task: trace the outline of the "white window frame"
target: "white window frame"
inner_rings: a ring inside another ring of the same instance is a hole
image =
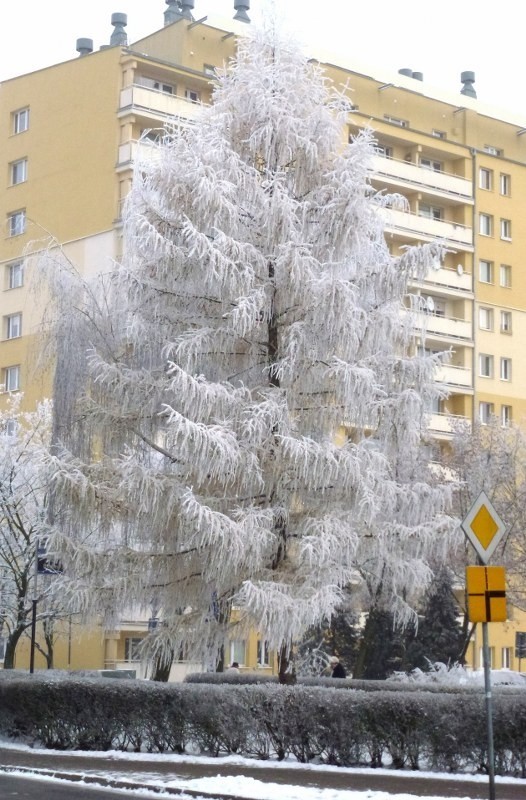
[[[512,312],[507,310],[500,310],[500,332],[503,333],[510,334],[512,331]]]
[[[16,111],[12,113],[13,125],[13,134],[19,134],[28,130],[29,126],[29,107],[25,107]]]
[[[9,289],[19,288],[23,286],[24,274],[24,262],[20,260],[11,263],[7,265],[8,274],[7,283]]]
[[[485,307],[479,307],[479,327],[481,330],[485,330],[489,331],[493,330],[493,309]]]
[[[17,185],[23,183],[27,181],[27,165],[28,163],[27,158],[24,158],[10,163],[11,183],[12,186]]]
[[[493,216],[485,213],[479,213],[479,234],[485,236],[491,237],[493,234]]]
[[[448,134],[444,131],[436,129],[432,129],[432,136],[436,138],[442,139],[446,139]]]
[[[13,365],[5,368],[3,372],[3,381],[6,392],[12,392],[20,390],[20,365]]]
[[[436,206],[426,203],[419,203],[419,216],[431,219],[437,221],[442,221],[444,218],[444,210],[442,207]]]
[[[384,120],[385,120],[400,127],[407,128],[409,127],[409,121],[407,120],[392,116],[388,114],[384,114]]]
[[[229,664],[236,662],[241,666],[245,666],[246,664],[247,641],[243,639],[238,640],[231,640],[229,644],[230,659]]]
[[[501,357],[500,362],[500,379],[507,382],[511,381],[512,377],[512,359],[508,357]]]
[[[500,190],[500,194],[503,196],[511,196],[511,175],[506,173],[501,173],[499,182]]]
[[[13,339],[18,338],[22,335],[22,314],[18,312],[13,314],[5,316],[5,338],[9,340],[9,339]]]
[[[141,660],[140,652],[138,652],[144,641],[144,637],[125,637],[125,643],[124,660],[129,663],[137,662]]]
[[[138,85],[169,95],[176,95],[176,85],[169,83],[165,83],[164,81],[146,76],[140,75],[137,80]]]
[[[481,425],[488,425],[494,413],[494,404],[486,401],[481,401],[479,404],[479,418]]]
[[[496,156],[501,156],[503,151],[500,149],[494,146],[490,145],[484,145],[483,150],[486,153]]]
[[[24,209],[8,213],[9,236],[12,237],[24,234],[26,229],[26,213]]]
[[[481,353],[479,355],[479,376],[486,378],[493,378],[493,356],[489,354]]]
[[[505,264],[500,264],[500,286],[504,288],[511,288],[512,284],[512,266]]]
[[[507,219],[501,218],[500,223],[500,233],[501,239],[508,241],[512,241],[512,225],[511,220]]]
[[[199,103],[201,100],[201,95],[199,91],[195,89],[190,88],[186,87],[185,90],[185,98],[193,103]]]
[[[263,667],[270,666],[270,651],[269,644],[267,640],[257,639],[257,662],[258,666]]]
[[[511,669],[512,659],[512,647],[501,647],[501,669]]]
[[[512,405],[501,405],[501,425],[504,429],[510,427],[512,420]]]
[[[485,167],[479,167],[479,188],[484,190],[491,191],[493,188],[493,170],[489,169]]]
[[[16,419],[6,419],[3,432],[4,436],[11,438],[16,436],[18,431],[18,427],[19,423]]]
[[[439,172],[443,172],[443,164],[442,162],[425,157],[420,157],[420,166],[424,169]]]
[[[494,280],[494,265],[492,261],[481,259],[479,262],[479,281],[483,283],[493,284]],[[485,273],[487,277],[483,277],[483,273]]]
[[[377,142],[374,148],[376,155],[389,159],[393,159],[393,147]]]

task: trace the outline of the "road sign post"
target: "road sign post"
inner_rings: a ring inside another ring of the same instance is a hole
[[[487,721],[489,800],[495,800],[495,770],[491,678],[491,669],[488,630],[488,621],[503,621],[507,618],[505,603],[505,582],[504,569],[500,567],[487,567],[488,562],[505,533],[506,527],[485,493],[481,492],[462,523],[462,527],[468,539],[476,551],[479,559],[480,567],[467,567],[466,584],[468,592],[468,613],[471,621],[482,621],[485,700]]]

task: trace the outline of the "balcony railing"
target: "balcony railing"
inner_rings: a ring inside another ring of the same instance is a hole
[[[449,364],[442,364],[437,369],[435,377],[438,382],[446,384],[452,387],[456,387],[468,389],[473,389],[473,379],[472,370],[469,368],[462,367]]]
[[[470,430],[471,428],[471,422],[468,418],[463,416],[444,413],[432,413],[428,415],[428,431],[439,436],[444,436],[451,437],[460,425],[467,425]]]
[[[426,286],[429,292],[429,285],[431,284],[442,288],[465,292],[472,292],[472,275],[459,270],[441,267],[437,269],[431,268],[428,272],[424,282],[417,282]]]
[[[473,232],[472,228],[453,222],[435,219],[396,209],[385,209],[386,231],[396,233],[402,233],[409,237],[426,241],[442,240],[446,243],[450,243],[463,250],[473,250]]]
[[[134,85],[121,90],[120,94],[119,115],[122,116],[126,113],[144,114],[150,117],[164,119],[170,117],[177,117],[192,120],[197,117],[201,109],[201,105],[181,97],[145,87]]]
[[[429,169],[413,163],[384,157],[379,155],[373,157],[373,173],[387,183],[410,187],[441,196],[448,195],[452,202],[459,201],[463,203],[473,203],[473,188],[470,180],[441,171]]]
[[[418,327],[425,330],[428,336],[433,334],[456,339],[470,340],[471,341],[473,337],[471,321],[444,316],[435,315],[431,313],[417,314]]]

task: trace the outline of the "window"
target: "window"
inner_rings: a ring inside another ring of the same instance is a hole
[[[493,187],[493,171],[489,169],[485,168],[480,168],[479,173],[479,188],[486,190],[491,190]]]
[[[481,307],[479,309],[479,328],[483,330],[493,330],[493,309]]]
[[[29,108],[25,108],[14,112],[12,116],[13,122],[13,133],[18,134],[28,130],[29,126]]]
[[[27,179],[27,159],[22,159],[11,163],[10,167],[11,177],[11,185],[16,185],[25,182]]]
[[[162,82],[162,81],[144,76],[139,76],[137,80],[138,85],[144,86],[167,94],[175,94],[175,86],[172,84]]]
[[[378,155],[389,159],[393,157],[393,148],[386,145],[380,143],[376,143],[375,148],[375,153]]]
[[[501,239],[504,239],[510,241],[512,237],[511,232],[511,220],[505,219],[501,219],[500,222]]]
[[[501,309],[500,316],[500,333],[512,333],[512,312],[508,311],[502,311]]]
[[[492,236],[493,232],[493,217],[487,214],[481,213],[479,216],[479,234],[487,236]]]
[[[5,638],[1,637],[0,638],[0,661],[3,661],[5,656],[5,648],[6,642]]]
[[[493,375],[493,356],[486,354],[479,354],[479,376],[484,377],[491,378]]]
[[[510,381],[511,379],[512,366],[512,362],[510,358],[506,357],[502,357],[500,360],[500,379],[504,381]]]
[[[420,216],[436,220],[443,220],[444,212],[443,208],[423,203],[419,203],[419,214]]]
[[[125,661],[141,661],[140,649],[143,643],[143,638],[137,637],[125,637]]]
[[[18,429],[18,424],[17,420],[13,419],[6,419],[4,427],[2,433],[7,437],[12,437],[16,436]]]
[[[432,160],[428,158],[420,157],[420,163],[421,167],[435,171],[439,171],[439,172],[443,170],[443,164],[439,161]]]
[[[500,175],[500,194],[508,197],[511,193],[511,175],[502,173]]]
[[[17,261],[7,265],[7,284],[9,289],[20,288],[23,284],[23,261]]]
[[[488,283],[493,283],[493,262],[482,260],[479,263],[479,278],[481,282]]]
[[[506,428],[510,426],[512,421],[512,407],[508,405],[501,405],[501,425]]]
[[[22,334],[22,313],[17,313],[5,317],[5,334],[7,339],[19,338]]]
[[[16,391],[20,389],[20,366],[18,365],[16,366],[11,366],[4,369],[3,376],[3,383],[6,391],[10,392],[12,391]]]
[[[479,402],[479,417],[481,424],[486,425],[490,422],[493,412],[494,408],[493,403],[485,402]]]
[[[496,156],[501,156],[502,154],[502,150],[491,145],[484,145],[483,150],[486,153]]]
[[[186,99],[192,101],[190,102],[196,103],[200,102],[200,92],[187,88],[185,90],[185,97]]]
[[[385,120],[393,124],[397,125],[401,127],[409,127],[409,122],[406,120],[391,116],[392,115],[385,114],[384,117]]]
[[[257,664],[260,666],[268,666],[270,663],[270,654],[268,642],[265,640],[261,640],[257,639]]]
[[[213,77],[217,76],[216,75],[216,68],[214,65],[208,64],[204,64],[203,67],[203,72],[207,75]]]
[[[435,129],[432,129],[432,136],[436,138],[443,139],[447,138],[446,137],[446,132],[444,131],[439,130]]]
[[[500,287],[511,288],[512,282],[512,269],[510,265],[500,265]]]
[[[20,211],[13,212],[8,215],[8,222],[9,236],[15,236],[23,234],[25,232],[26,222],[26,217],[25,210],[18,210]]]
[[[237,662],[240,666],[245,665],[246,661],[246,640],[234,640],[230,642],[230,664]]]

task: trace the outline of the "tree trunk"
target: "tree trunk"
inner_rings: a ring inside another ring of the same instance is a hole
[[[293,658],[291,658],[291,647],[284,644],[281,648],[278,658],[279,671],[278,675],[280,684],[288,685],[292,685],[296,684],[297,680]]]
[[[4,669],[14,669],[15,663],[15,653],[17,645],[24,631],[24,628],[16,628],[7,639],[6,644],[4,658]]]
[[[174,658],[173,649],[168,655],[164,656],[158,655],[154,663],[151,680],[158,682],[168,682]]]

